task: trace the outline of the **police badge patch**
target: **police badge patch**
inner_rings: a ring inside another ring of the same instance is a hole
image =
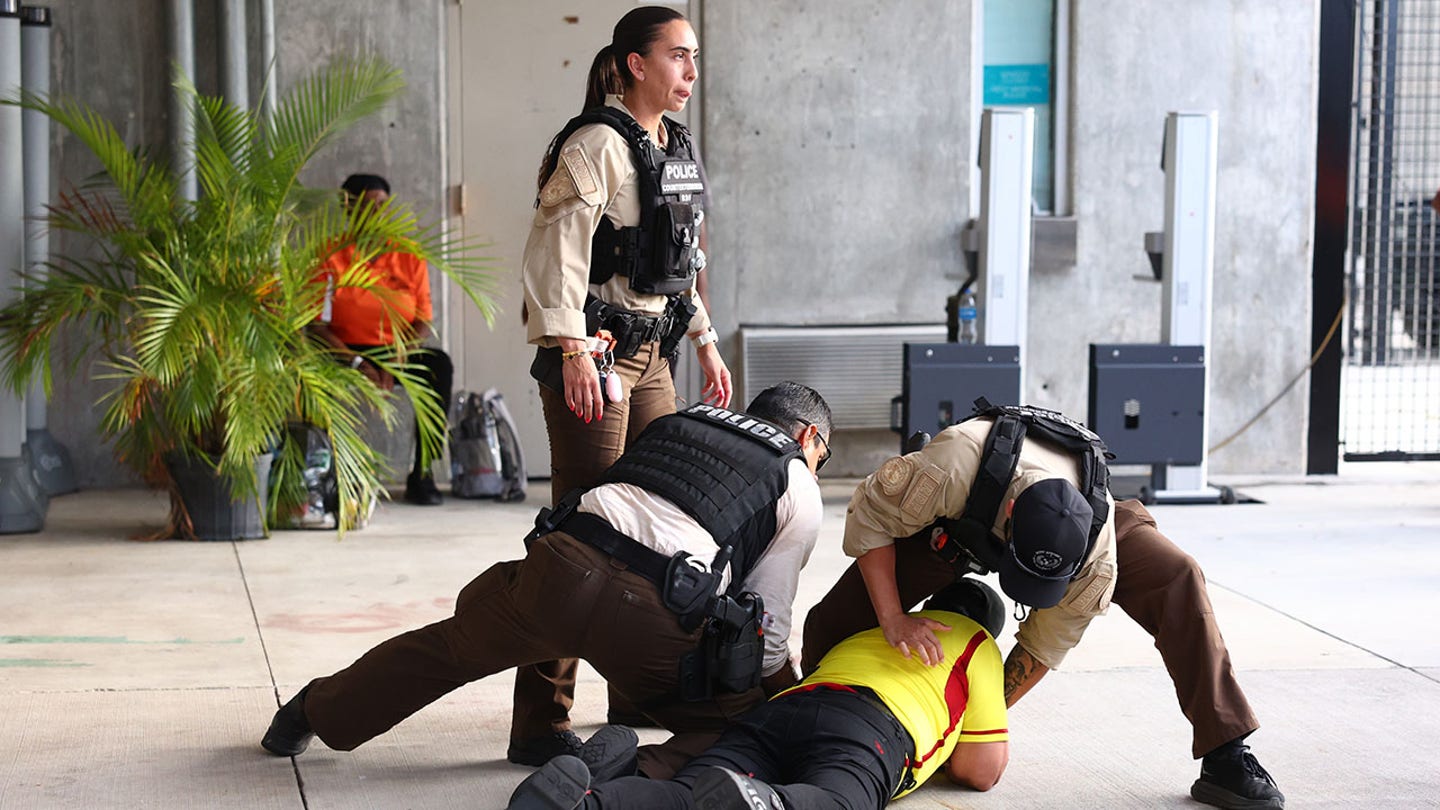
[[[909,481],[911,474],[911,467],[909,461],[902,457],[895,457],[884,463],[876,472],[876,477],[885,495],[893,497],[901,492]]]

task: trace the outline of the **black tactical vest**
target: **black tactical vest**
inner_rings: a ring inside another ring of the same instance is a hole
[[[650,424],[605,475],[604,483],[629,483],[672,501],[710,533],[719,547],[733,546],[732,589],[738,588],[773,539],[776,529],[775,505],[788,487],[788,462],[802,456],[800,445],[780,428],[764,420],[699,403],[679,413],[659,418]]]
[[[1113,457],[1097,434],[1060,413],[1031,406],[994,406],[982,397],[975,401],[973,414],[963,421],[987,417],[996,419],[985,442],[979,467],[961,515],[942,519],[939,523],[944,532],[970,553],[987,569],[993,571],[1003,550],[993,535],[993,527],[1018,463],[1020,452],[1027,435],[1034,435],[1078,457],[1081,481],[1079,490],[1092,509],[1092,520],[1083,559],[1088,559],[1109,516],[1108,491],[1109,476],[1107,459]]]
[[[669,152],[658,150],[643,127],[630,115],[616,107],[602,106],[588,110],[570,120],[553,141],[543,175],[548,180],[557,167],[562,146],[578,128],[601,122],[617,130],[630,146],[637,171],[641,212],[638,226],[616,227],[604,217],[592,238],[591,284],[603,284],[616,274],[628,276],[630,289],[646,294],[675,295],[691,288],[698,266],[700,206],[696,197],[707,189],[686,127],[668,118],[661,119],[668,132]]]

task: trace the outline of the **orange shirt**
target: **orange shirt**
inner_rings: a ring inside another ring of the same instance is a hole
[[[325,261],[321,274],[326,284],[326,295],[320,320],[327,323],[340,340],[351,345],[379,345],[394,342],[394,323],[428,322],[433,318],[427,263],[412,254],[397,252],[382,252],[367,264],[377,276],[374,289],[340,285],[336,282],[354,263],[355,246],[349,245],[335,252]]]

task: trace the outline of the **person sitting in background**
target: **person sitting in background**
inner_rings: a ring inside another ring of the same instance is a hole
[[[432,308],[428,266],[420,257],[397,251],[382,252],[362,264],[375,274],[374,285],[387,291],[382,297],[374,290],[336,282],[357,263],[356,248],[352,243],[337,250],[325,260],[321,276],[327,284],[321,316],[309,326],[314,334],[332,346],[339,360],[359,370],[378,386],[390,391],[395,383],[393,376],[370,358],[396,359],[396,337],[398,333],[406,362],[416,366],[419,377],[437,396],[443,413],[448,412],[453,384],[453,362],[444,350],[422,345],[432,334]],[[353,214],[365,207],[378,208],[389,199],[390,185],[383,176],[354,173],[343,182],[347,209]],[[444,502],[422,450],[417,423],[414,466],[408,477],[404,497],[407,502],[419,505],[437,505]]]

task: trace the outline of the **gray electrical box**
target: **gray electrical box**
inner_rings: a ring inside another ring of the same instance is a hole
[[[950,343],[905,343],[903,349],[903,372],[902,395],[893,401],[892,428],[900,433],[903,441],[913,433],[922,430],[932,435],[971,414],[974,400],[983,396],[994,404],[1020,404],[1020,351],[1018,346],[999,346]]]
[[[1203,462],[1205,455],[1205,372],[1203,347],[1154,344],[1090,345],[1088,426],[1102,437],[1115,457],[1114,464],[1191,465]]]

